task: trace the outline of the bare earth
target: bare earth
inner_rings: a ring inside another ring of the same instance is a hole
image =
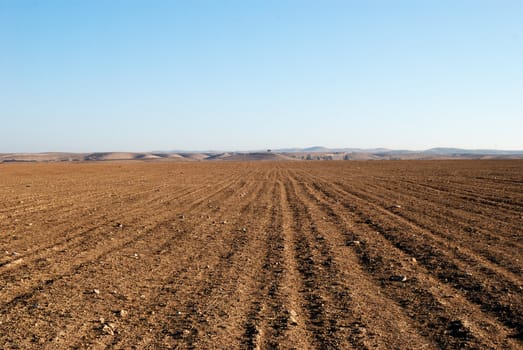
[[[108,163],[0,164],[0,349],[134,348],[139,349],[189,348],[206,349],[458,349],[523,349],[523,161],[274,162]]]

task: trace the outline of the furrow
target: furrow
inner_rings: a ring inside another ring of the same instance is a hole
[[[319,234],[316,222],[314,221],[307,203],[303,201],[298,192],[296,180],[291,176],[286,188],[289,204],[293,212],[293,226],[295,234],[294,240],[296,264],[302,278],[302,293],[308,315],[307,326],[315,339],[317,347],[328,349],[357,348],[367,348],[365,337],[360,334],[365,325],[351,313],[351,302],[349,291],[342,285],[339,271],[333,259],[332,253],[325,241],[325,237]]]
[[[521,315],[519,309],[523,303],[517,300],[521,298],[520,288],[510,282],[502,287],[496,287],[497,281],[490,281],[490,275],[479,279],[466,271],[477,270],[480,277],[485,267],[472,265],[469,256],[465,258],[460,257],[460,247],[443,249],[438,247],[442,244],[429,233],[423,232],[422,235],[411,232],[412,228],[402,226],[398,227],[403,222],[393,221],[379,214],[370,202],[364,202],[361,198],[345,193],[333,194],[324,187],[315,187],[324,192],[325,196],[339,199],[343,198],[343,205],[357,216],[357,221],[383,236],[397,248],[403,251],[425,267],[440,281],[450,286],[458,293],[462,294],[471,302],[480,306],[483,311],[489,312],[492,316],[498,318],[507,328],[512,329],[510,337],[520,338],[518,329],[521,329]]]
[[[494,236],[477,224],[465,223],[456,219],[454,214],[446,213],[440,215],[434,210],[426,207],[421,201],[417,200],[412,204],[405,207],[397,208],[391,201],[392,196],[382,197],[369,193],[365,190],[350,188],[346,185],[335,183],[345,191],[379,207],[382,212],[390,216],[401,218],[422,230],[429,231],[450,243],[459,238],[461,245],[466,245],[471,254],[478,254],[490,262],[493,269],[502,269],[507,279],[516,280],[523,270],[523,265],[519,262],[514,260],[511,253],[505,252],[509,249],[516,249],[523,250],[523,246],[510,238],[521,236],[520,229],[510,231],[513,233],[498,234]],[[477,240],[478,236],[482,236],[482,240]],[[423,215],[430,212],[430,215]]]

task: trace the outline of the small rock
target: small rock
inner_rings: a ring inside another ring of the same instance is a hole
[[[97,289],[93,289],[93,293],[97,295],[101,294],[99,293],[101,292]]]
[[[247,233],[247,228],[243,227],[241,228],[241,232],[245,233],[246,231]]]
[[[388,279],[391,281],[401,282],[405,282],[407,281],[407,277],[406,276],[398,275],[394,275],[396,276],[392,276]]]
[[[358,246],[362,243],[358,240],[355,240],[351,241],[347,241],[347,246]]]
[[[225,220],[220,223],[222,224],[227,224],[227,221]]]
[[[289,312],[289,323],[292,325],[296,325],[298,324],[297,317],[297,313],[293,310],[291,309]]]
[[[415,264],[416,262],[417,264],[417,259],[413,257],[411,258],[411,262]]]
[[[123,309],[121,310],[120,310],[118,314],[119,314],[119,316],[123,318],[124,316],[125,318],[128,314],[129,313],[125,310]]]
[[[110,335],[114,335],[114,331],[113,328],[106,324],[107,325],[103,325],[102,330],[103,333],[106,334]]]
[[[102,325],[105,324],[105,320],[102,316],[99,320],[99,321]]]

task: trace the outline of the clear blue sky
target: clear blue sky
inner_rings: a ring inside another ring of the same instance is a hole
[[[178,149],[201,150],[213,149],[240,150],[319,145],[330,147],[379,147],[421,149],[439,146],[475,148],[523,149],[523,1],[483,0],[350,1],[306,0],[169,1],[103,0],[0,0],[0,152],[87,151],[141,151]]]

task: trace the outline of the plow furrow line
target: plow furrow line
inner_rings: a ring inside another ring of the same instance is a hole
[[[238,209],[238,216],[228,217],[226,224],[219,223],[215,226],[201,227],[188,226],[189,231],[198,232],[198,237],[192,243],[197,242],[200,246],[196,256],[179,257],[189,259],[182,265],[170,268],[168,279],[161,283],[161,290],[150,300],[155,303],[147,307],[161,314],[172,314],[167,324],[154,326],[161,326],[161,338],[152,339],[142,344],[158,347],[192,347],[199,337],[211,342],[222,330],[218,321],[225,318],[233,321],[234,317],[222,306],[217,306],[218,302],[236,302],[236,298],[243,298],[241,293],[234,288],[230,283],[238,284],[238,276],[233,276],[242,265],[235,261],[240,260],[246,265],[258,263],[256,259],[247,261],[248,257],[243,248],[248,246],[247,232],[257,229],[249,224],[253,204],[261,200],[262,196],[266,195],[267,189],[262,183],[250,183],[250,187],[242,205]],[[156,316],[148,316],[146,322],[154,325]],[[245,233],[240,229],[250,227]],[[234,295],[237,291],[240,295]]]
[[[401,228],[397,226],[404,223],[397,220],[393,221],[389,219],[385,220],[386,216],[378,216],[379,208],[375,208],[373,204],[365,201],[358,197],[345,192],[336,194],[332,193],[322,187],[325,196],[339,199],[344,198],[343,204],[346,209],[356,214],[359,222],[364,224],[378,232],[396,247],[413,257],[430,271],[432,275],[442,282],[451,286],[459,293],[465,296],[470,302],[480,305],[484,311],[488,312],[499,319],[503,324],[512,329],[516,338],[521,336],[516,331],[521,328],[521,298],[520,287],[512,281],[504,281],[503,287],[495,287],[499,283],[499,273],[488,272],[483,259],[480,264],[470,253],[462,257],[463,248],[451,249],[436,248],[442,244],[438,238],[427,232],[420,235],[409,233],[413,228],[408,224]],[[490,280],[492,275],[497,275],[497,281]],[[488,285],[480,281],[488,281]],[[418,242],[421,237],[424,242]],[[476,270],[472,274],[468,272]],[[481,280],[475,276],[481,276]],[[507,293],[506,287],[510,288]],[[432,244],[428,243],[432,240]]]
[[[382,234],[370,229],[357,210],[351,205],[348,209],[344,202],[339,202],[341,196],[335,195],[328,195],[324,192],[320,192],[315,188],[309,188],[309,194],[323,209],[329,220],[342,228],[347,240],[347,244],[359,255],[360,264],[366,268],[375,281],[386,295],[394,300],[405,310],[405,314],[412,318],[420,329],[420,333],[433,338],[440,346],[447,347],[461,346],[476,343],[478,347],[495,348],[493,344],[487,345],[492,337],[498,337],[499,341],[507,342],[512,332],[511,330],[503,330],[504,337],[500,337],[499,333],[502,328],[494,321],[482,315],[482,310],[461,300],[449,300],[447,295],[453,295],[449,288],[441,286],[437,289],[429,271],[411,262],[410,254],[405,257],[387,248],[388,242],[383,240]],[[445,312],[447,306],[469,309],[464,314],[480,314],[480,321],[469,318],[462,320],[459,314]],[[486,340],[481,337],[482,322],[487,323],[495,330]],[[347,223],[347,217],[353,218]],[[474,326],[471,322],[477,322]],[[405,282],[401,280],[404,276]]]
[[[432,210],[427,210],[431,216],[424,215],[423,204],[417,203],[406,208],[391,206],[391,200],[390,196],[385,199],[373,194],[368,193],[364,190],[349,188],[348,186],[335,183],[335,185],[344,191],[372,204],[380,207],[380,210],[390,216],[400,218],[425,231],[429,231],[446,240],[450,243],[455,242],[457,237],[459,237],[460,244],[466,245],[470,250],[482,256],[498,268],[505,270],[505,273],[513,279],[517,276],[521,275],[522,267],[515,263],[513,257],[504,252],[509,248],[523,249],[522,245],[510,238],[518,236],[519,227],[510,234],[492,235],[490,230],[476,229],[482,226],[474,224],[473,228],[469,223],[462,223],[458,220],[453,219],[453,215],[439,215]],[[482,236],[482,240],[477,239],[478,234]],[[497,241],[502,241],[496,244],[492,244]]]
[[[90,252],[84,248],[90,246],[97,242],[102,242],[94,237],[84,234],[88,233],[98,234],[103,233],[97,228],[90,229],[83,234],[76,235],[75,237],[80,239],[76,241],[66,240],[64,246],[61,242],[58,246],[58,251],[66,249],[70,250],[76,247],[83,247],[82,252],[76,252],[76,256],[72,256],[72,258],[81,261],[77,263],[68,259],[69,266],[74,266],[72,270],[68,272],[66,270],[50,272],[45,280],[47,281],[75,274],[75,270],[84,266],[91,261],[99,260],[99,258],[119,249],[147,236],[148,232],[152,231],[166,220],[172,220],[178,214],[167,212],[158,212],[160,214],[149,218],[150,222],[154,227],[148,228],[140,234],[140,230],[136,231],[138,234],[133,235],[130,240],[125,237],[116,237],[116,241],[110,241],[109,249],[103,248],[104,253],[98,254],[92,259],[91,252],[96,252],[97,246],[92,247]],[[13,266],[5,265],[5,267],[10,269],[14,268],[22,270],[26,269],[30,264],[39,265],[34,261],[45,261],[47,256],[38,254],[33,254],[26,257],[21,257],[22,263]],[[221,194],[223,188],[230,186],[231,183],[230,183],[208,195],[208,199],[217,194]],[[32,288],[35,292],[43,286],[39,283],[47,284],[47,282],[43,282],[36,280],[36,286]],[[41,249],[47,255],[56,253],[56,249]],[[205,201],[205,197],[198,196],[195,200],[193,205]],[[11,288],[6,290],[5,287],[0,291],[4,294],[13,292]],[[13,276],[18,276],[22,273],[8,270]],[[29,287],[25,282],[21,288],[27,289]],[[121,232],[119,236],[121,236],[126,232]],[[5,294],[1,298],[5,301]],[[103,238],[102,241],[107,241],[107,238]],[[140,225],[146,222],[140,221]],[[68,256],[73,252],[68,252]],[[66,257],[60,257],[62,260]],[[119,242],[123,239],[123,243]],[[127,222],[132,224],[132,221]]]

